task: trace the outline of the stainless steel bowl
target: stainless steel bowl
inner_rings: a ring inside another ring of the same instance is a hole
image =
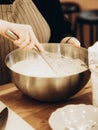
[[[90,76],[90,72],[88,68],[84,71],[80,73],[69,75],[71,76],[55,77],[34,77],[26,76],[15,72],[10,69],[12,65],[18,62],[27,58],[27,54],[29,58],[29,56],[32,56],[32,50],[29,51],[29,53],[26,53],[28,52],[21,49],[16,49],[7,55],[5,60],[6,66],[7,66],[9,70],[11,75],[12,81],[23,93],[35,99],[42,101],[49,101],[51,102],[65,100],[70,97],[77,93],[80,89],[81,90],[88,81]],[[45,50],[49,51],[50,52],[60,53],[64,55],[69,56],[73,58],[78,58],[85,62],[87,66],[88,64],[88,53],[86,49],[81,47],[79,48],[73,46],[68,44],[48,43],[44,44],[42,44]]]

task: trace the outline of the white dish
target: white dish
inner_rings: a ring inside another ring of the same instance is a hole
[[[5,130],[36,130],[24,120],[13,111],[3,103],[0,101],[0,113],[6,106],[8,109],[8,117]]]
[[[61,108],[58,108],[57,110],[52,113],[49,119],[49,124],[52,129],[53,130],[90,130],[88,129],[93,128],[97,126],[98,124],[98,108],[91,105],[80,104],[76,105],[72,104]],[[97,128],[96,130],[98,129],[98,126]],[[68,128],[70,129],[67,129]]]

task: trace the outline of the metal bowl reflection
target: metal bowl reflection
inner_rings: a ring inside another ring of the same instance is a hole
[[[25,51],[21,49],[16,49],[7,55],[5,61],[6,65],[8,68],[9,69],[12,80],[13,83],[25,94],[35,99],[42,101],[49,101],[51,102],[65,100],[77,93],[77,92],[83,88],[88,81],[90,76],[90,72],[88,68],[84,71],[80,73],[69,75],[71,76],[55,77],[33,77],[20,74],[15,72],[10,69],[12,65],[27,58],[27,56],[26,51]],[[79,48],[77,48],[71,45],[66,44],[50,43],[52,44],[47,43],[46,44],[42,44],[45,50],[49,51],[50,52],[60,53],[64,55],[69,56],[73,58],[78,58],[85,62],[87,66],[88,64],[88,54],[87,50],[81,47]],[[32,50],[29,51],[29,56],[32,56]]]

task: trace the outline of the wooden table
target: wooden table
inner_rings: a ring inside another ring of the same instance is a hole
[[[54,103],[48,103],[37,101],[28,97],[25,95],[19,90],[16,87],[13,83],[11,83],[0,86],[0,100],[3,102],[15,112],[20,116],[32,126],[37,130],[51,130],[51,129],[48,124],[48,120],[52,112],[56,110],[57,108],[62,107],[68,104],[77,104],[81,103],[88,104],[92,104],[92,97],[91,86],[91,82],[89,81],[87,85],[83,88],[81,92],[80,92],[72,98],[66,101]]]

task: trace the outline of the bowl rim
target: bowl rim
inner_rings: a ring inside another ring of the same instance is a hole
[[[8,53],[5,58],[5,65],[6,65],[8,69],[17,74],[19,74],[25,77],[25,76],[29,78],[32,77],[30,78],[35,78],[35,76],[30,76],[19,73],[18,73],[14,71],[8,66],[7,62],[7,58],[14,53],[22,50],[22,51],[26,51],[22,48],[16,48],[16,49]],[[88,50],[86,48],[82,47],[77,47],[71,44],[67,44],[53,43],[42,43],[43,46],[52,45],[64,46],[68,46],[73,48],[81,50],[79,49],[81,49],[86,52],[88,53]],[[44,77],[36,76],[37,78],[48,79],[58,79],[68,77],[72,77],[78,74],[83,74],[81,73],[89,71],[89,68],[88,68],[83,71],[78,73],[78,72],[73,74],[64,76],[60,76],[54,77],[55,76],[51,77],[46,77],[48,76]],[[88,65],[87,64],[87,66],[88,66]]]

